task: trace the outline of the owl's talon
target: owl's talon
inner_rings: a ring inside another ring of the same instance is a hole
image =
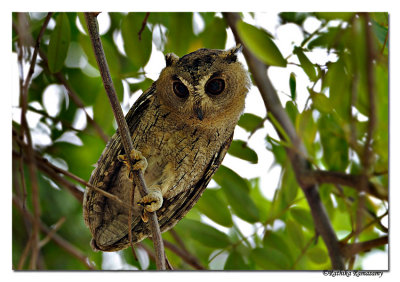
[[[139,201],[136,203],[144,207],[145,210],[149,212],[154,212],[161,208],[161,207],[163,203],[163,198],[160,187],[156,185],[149,188],[149,193],[145,196]]]
[[[144,223],[147,223],[148,222],[148,218],[147,213],[144,209],[141,214],[141,218]]]
[[[129,174],[128,176],[130,180],[133,180],[133,177],[131,173],[134,170],[140,170],[144,173],[148,165],[146,158],[144,157],[140,151],[133,149],[130,153],[130,159],[131,159],[133,163],[132,168],[126,155],[118,155],[118,160],[123,163],[127,166],[127,170]]]

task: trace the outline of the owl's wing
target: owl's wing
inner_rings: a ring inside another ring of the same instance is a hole
[[[232,141],[233,133],[222,145],[212,158],[199,181],[193,185],[189,189],[185,189],[180,193],[169,199],[164,199],[163,205],[157,212],[158,219],[161,231],[163,232],[167,231],[176,225],[191,209],[199,199],[216,171],[221,164],[225,156]],[[132,224],[134,233],[136,238],[144,238],[151,235],[151,232],[147,224],[139,219]],[[128,244],[129,242],[126,235],[119,243],[121,244]]]
[[[222,145],[218,151],[215,154],[204,171],[202,176],[198,182],[193,185],[190,189],[186,189],[182,192],[171,198],[164,201],[163,207],[157,213],[159,217],[159,223],[162,231],[164,232],[175,226],[175,224],[185,216],[197,202],[206,188],[212,177],[221,164],[227,152],[232,141],[233,133]]]
[[[121,163],[117,159],[117,155],[124,154],[124,150],[119,132],[117,131],[108,142],[94,169],[90,178],[89,183],[106,191],[109,187],[109,184],[118,173]],[[83,208],[83,216],[86,224],[94,235],[96,229],[102,224],[104,202],[104,196],[88,188],[86,188],[84,196]],[[125,117],[131,134],[135,131],[144,113],[152,102],[154,98],[155,87],[154,85],[142,94],[131,108]]]

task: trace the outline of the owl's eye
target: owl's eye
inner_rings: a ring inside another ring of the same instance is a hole
[[[205,90],[207,94],[215,95],[219,95],[223,91],[225,87],[225,83],[224,80],[217,78],[215,79],[209,80],[205,86]]]
[[[173,83],[173,90],[176,95],[180,98],[184,98],[188,96],[189,94],[189,92],[186,86],[181,82],[176,81],[176,82]]]

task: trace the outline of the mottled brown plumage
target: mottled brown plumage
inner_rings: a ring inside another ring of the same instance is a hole
[[[234,128],[244,107],[244,102],[249,85],[248,76],[241,63],[236,60],[239,46],[226,51],[207,49],[201,49],[180,58],[173,54],[166,55],[166,66],[162,71],[158,80],[146,91],[139,98],[127,114],[126,119],[132,136],[132,140],[136,153],[140,152],[148,163],[144,173],[145,180],[150,191],[149,198],[142,198],[135,188],[132,224],[132,238],[134,244],[150,235],[148,224],[142,220],[143,208],[152,211],[156,211],[162,232],[169,230],[189,211],[198,200],[222,161],[232,140]],[[108,251],[116,251],[129,246],[128,233],[128,220],[129,208],[119,205],[87,187],[84,199],[84,219],[93,236],[92,246],[95,250]],[[117,196],[126,203],[130,203],[130,192],[133,186],[126,166],[118,160],[118,156],[125,154],[119,135],[117,131],[106,146],[89,181],[93,185]]]

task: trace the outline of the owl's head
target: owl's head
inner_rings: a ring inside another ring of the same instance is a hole
[[[166,66],[162,71],[159,78],[156,82],[157,97],[163,105],[184,120],[196,125],[203,124],[213,124],[221,122],[231,121],[236,122],[244,108],[244,100],[249,88],[249,78],[247,73],[243,66],[237,59],[237,55],[241,50],[241,46],[240,45],[228,50],[200,49],[184,56],[180,58],[174,54],[168,54],[165,56],[166,60]]]

